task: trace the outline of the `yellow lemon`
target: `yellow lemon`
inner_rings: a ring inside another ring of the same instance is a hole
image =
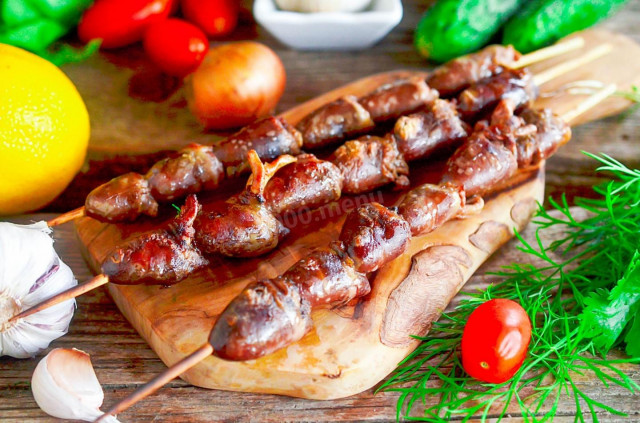
[[[63,191],[84,163],[90,132],[88,112],[81,97],[73,84],[61,70],[49,62],[24,50],[0,43],[0,215],[14,214],[38,209],[49,203]]]

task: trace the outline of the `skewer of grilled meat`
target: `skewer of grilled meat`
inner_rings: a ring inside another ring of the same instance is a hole
[[[358,100],[353,96],[348,96],[322,106],[302,120],[297,126],[303,136],[305,147],[312,149],[331,145],[372,129],[375,124],[386,121],[418,111],[434,103],[439,97],[438,91],[428,87],[423,78],[412,78],[385,85]],[[501,72],[496,74],[487,73],[488,77],[472,81],[458,96],[458,109],[465,119],[472,121],[484,110],[494,107],[501,98],[512,98],[517,101],[518,107],[523,107],[531,103],[538,95],[537,88],[530,72],[525,69],[513,70],[500,67]],[[512,49],[496,48],[501,51]]]
[[[114,221],[133,220],[141,214],[153,216],[157,215],[158,207],[158,202],[167,202],[204,189],[213,189],[217,187],[224,176],[222,164],[213,153],[212,147],[195,144],[191,144],[178,152],[176,157],[166,158],[154,164],[145,176],[133,172],[122,175],[94,189],[87,197],[85,204],[85,213],[89,216],[107,221]]]
[[[114,249],[104,260],[101,269],[103,274],[109,277],[110,282],[118,284],[138,284],[150,282],[156,284],[169,285],[180,281],[194,271],[207,265],[208,261],[194,244],[194,222],[200,210],[200,206],[192,193],[186,200],[178,215],[167,229],[160,229],[145,233]]]
[[[449,97],[465,89],[474,83],[491,77],[500,73],[506,68],[511,68],[516,61],[521,57],[521,54],[514,49],[513,46],[491,45],[477,52],[454,59],[436,68],[427,78],[428,85],[439,91],[440,95],[444,97]]]
[[[337,306],[369,293],[371,288],[366,274],[401,254],[408,244],[410,233],[407,223],[396,213],[377,203],[371,203],[354,210],[347,216],[339,241],[333,243],[327,248],[318,248],[294,265],[282,275],[274,279],[258,281],[247,286],[227,307],[218,318],[208,340],[215,355],[228,360],[246,360],[258,358],[271,353],[302,338],[311,327],[310,310],[322,306]]]
[[[273,160],[284,154],[299,154],[302,143],[301,134],[282,119],[270,117],[256,121],[230,137],[211,146],[191,144],[179,151],[177,156],[164,159],[155,164],[144,176],[136,173],[128,173],[115,178],[93,190],[87,197],[85,204],[85,214],[102,221],[113,222],[134,220],[142,214],[156,217],[159,202],[169,202],[186,195],[216,188],[225,176],[236,176],[248,169],[246,156],[249,150],[255,150],[263,160]]]
[[[480,84],[481,93],[470,91],[463,95],[461,101],[461,111],[466,115],[473,115],[485,106],[475,104],[473,97],[486,97],[491,94],[493,104],[497,103],[501,95],[495,92],[495,83],[485,87],[485,82],[506,72],[511,75],[503,77],[513,83],[509,90],[513,96],[525,96],[521,101],[523,105],[536,98],[537,94],[529,73],[525,71],[518,71],[525,65],[579,48],[583,45],[582,39],[574,39],[564,43],[536,52],[536,60],[528,60],[529,55],[523,56],[511,46],[494,45],[486,47],[478,52],[452,60],[437,68],[426,78],[411,78],[384,85],[362,97],[347,96],[321,107],[302,120],[297,126],[303,135],[305,146],[310,149],[324,147],[354,136],[372,128],[376,124],[390,120],[418,110],[432,102],[440,96],[447,98],[452,97],[475,85]]]
[[[461,92],[458,98],[458,109],[462,116],[467,120],[475,118],[485,110],[493,107],[502,99],[508,98],[512,100],[517,109],[530,105],[538,96],[538,89],[534,82],[532,75],[527,69],[522,69],[514,70],[506,69],[501,73],[484,80],[478,82]]]
[[[536,51],[523,56],[510,45],[490,45],[477,52],[454,59],[436,68],[427,78],[428,85],[437,90],[442,97],[452,97],[476,82],[489,78],[502,72],[506,69],[519,69],[528,65],[578,49],[584,46],[584,40],[579,36]]]

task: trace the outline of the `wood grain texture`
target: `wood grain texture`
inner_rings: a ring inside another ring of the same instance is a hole
[[[122,415],[120,420],[128,422],[257,422],[360,422],[389,422],[395,419],[396,394],[391,393],[373,394],[372,389],[346,399],[318,401],[265,394],[253,394],[203,389],[191,386],[181,380],[176,380],[155,395]],[[430,65],[419,57],[412,45],[414,28],[423,12],[433,0],[404,0],[404,20],[380,43],[367,51],[345,52],[298,52],[283,47],[261,28],[255,26],[245,12],[239,31],[232,38],[255,39],[272,47],[282,59],[287,71],[287,87],[277,111],[287,110],[302,102],[367,75],[399,69],[425,71]],[[54,342],[49,349],[56,347],[79,348],[89,352],[106,394],[105,404],[113,404],[166,367],[118,311],[104,288],[78,298],[78,307],[68,335]],[[594,171],[596,163],[581,154],[582,150],[607,153],[633,167],[640,167],[640,110],[634,109],[621,115],[588,123],[574,129],[574,139],[547,162],[546,192],[556,197],[567,192],[570,201],[574,195],[590,195],[592,185],[603,180]],[[61,421],[43,414],[34,402],[29,389],[29,380],[38,361],[48,350],[31,360],[0,359],[0,417],[3,422],[52,422]],[[127,143],[146,143],[144,151],[161,149],[156,140],[135,128],[138,124],[137,117],[121,125],[121,131],[111,131],[109,118],[101,117],[103,111],[100,96],[121,95],[128,91],[128,80],[120,86],[108,85],[93,89],[89,77],[79,87],[85,98],[92,93],[96,97],[87,103],[92,116],[92,131],[114,145],[113,149],[91,150],[90,157],[97,158],[126,153]],[[603,422],[627,422],[640,420],[636,397],[614,386],[604,389],[587,376],[579,385],[588,394],[629,414],[628,419],[600,412],[597,417]],[[57,249],[80,281],[93,276],[80,255],[72,224],[56,228]],[[495,279],[486,273],[498,270],[501,265],[528,260],[515,249],[517,242],[512,241],[485,263],[468,282],[465,289],[474,290]],[[621,12],[599,27],[625,34],[640,42],[640,0],[630,0]],[[571,400],[563,397],[556,422],[574,422],[575,408]],[[84,187],[73,186],[69,194],[83,202],[82,189],[90,189],[110,176],[101,175],[102,179],[88,178]],[[124,53],[142,60],[139,46],[112,53],[114,66]],[[118,166],[134,166],[128,157],[124,160],[110,162],[107,169],[120,173]],[[69,65],[64,68],[72,78],[82,77],[82,65]],[[154,107],[147,106],[149,115],[146,119],[172,119],[171,115],[156,114]],[[192,132],[206,141],[216,139],[215,133],[205,136],[193,121]],[[509,422],[522,421],[515,406],[511,406]],[[122,110],[106,110],[104,114],[127,114],[130,106],[125,105]],[[628,370],[635,381],[640,382],[640,369]],[[62,211],[78,205],[61,202]],[[19,218],[23,221],[39,218],[32,215]],[[244,7],[249,9],[251,0],[243,0]],[[434,398],[426,398],[427,404],[433,404]],[[132,139],[132,134],[139,134],[140,140]],[[54,216],[49,214],[40,218],[47,220]],[[554,239],[551,232],[546,239]]]

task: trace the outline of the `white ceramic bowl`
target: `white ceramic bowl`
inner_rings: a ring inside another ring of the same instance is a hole
[[[253,10],[255,20],[282,43],[294,49],[309,50],[348,50],[363,49],[371,46],[380,40],[402,20],[402,5],[400,0],[373,0],[370,7],[361,12],[299,13],[279,10],[273,0],[255,0]]]

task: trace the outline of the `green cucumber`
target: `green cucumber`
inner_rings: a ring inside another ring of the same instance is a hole
[[[531,0],[522,11],[513,17],[505,26],[502,40],[503,44],[512,44],[519,52],[526,53],[538,49],[552,43],[569,34],[589,27],[615,13],[627,0]]]
[[[424,14],[416,29],[414,42],[417,49],[424,56],[438,62],[443,62],[474,51],[484,46],[500,28],[504,22],[528,0],[439,0]]]

